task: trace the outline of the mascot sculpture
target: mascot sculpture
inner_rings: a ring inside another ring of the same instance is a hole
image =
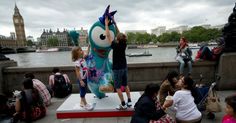
[[[88,86],[91,92],[95,94],[98,98],[102,98],[105,97],[105,92],[107,92],[114,91],[113,86],[112,71],[111,66],[111,62],[109,58],[109,53],[111,49],[107,38],[105,34],[105,17],[107,17],[111,20],[116,12],[117,11],[109,12],[110,4],[106,9],[102,17],[100,17],[98,21],[93,24],[89,32],[89,39],[91,50],[90,48],[90,53],[87,58],[86,63],[87,61],[88,71]],[[109,27],[110,33],[113,40],[115,39],[116,31],[112,21],[111,22],[110,20]]]

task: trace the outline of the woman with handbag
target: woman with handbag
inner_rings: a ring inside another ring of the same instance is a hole
[[[177,54],[176,59],[179,63],[180,64],[179,69],[180,76],[181,75],[183,75],[185,63],[188,64],[188,69],[189,67],[188,74],[189,75],[191,75],[192,69],[192,60],[191,55],[192,57],[192,52],[190,48],[188,47],[188,43],[186,39],[183,37],[181,37],[180,40],[179,44],[177,48]]]

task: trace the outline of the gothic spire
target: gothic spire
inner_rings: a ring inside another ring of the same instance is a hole
[[[19,9],[18,8],[15,2],[14,14],[15,15],[20,15]]]

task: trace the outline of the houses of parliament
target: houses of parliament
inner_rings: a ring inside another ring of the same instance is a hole
[[[24,22],[23,18],[20,13],[18,8],[17,5],[15,5],[13,17],[13,21],[15,29],[15,33],[13,32],[10,33],[10,37],[7,37],[0,35],[0,46],[3,48],[22,48],[26,46],[26,38],[25,33]]]

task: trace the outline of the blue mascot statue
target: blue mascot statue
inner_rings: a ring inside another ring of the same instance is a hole
[[[102,98],[105,97],[105,92],[109,92],[114,91],[113,85],[112,73],[111,62],[109,58],[109,53],[111,49],[107,38],[105,34],[105,17],[107,17],[111,20],[113,19],[112,18],[116,12],[117,11],[109,12],[110,5],[106,8],[105,12],[102,17],[100,17],[98,21],[94,23],[89,31],[89,39],[91,50],[90,48],[90,53],[86,61],[88,66],[88,86],[91,92],[95,94],[98,98]],[[116,31],[112,21],[110,21],[109,26],[110,31],[112,39],[114,40],[115,39]]]

